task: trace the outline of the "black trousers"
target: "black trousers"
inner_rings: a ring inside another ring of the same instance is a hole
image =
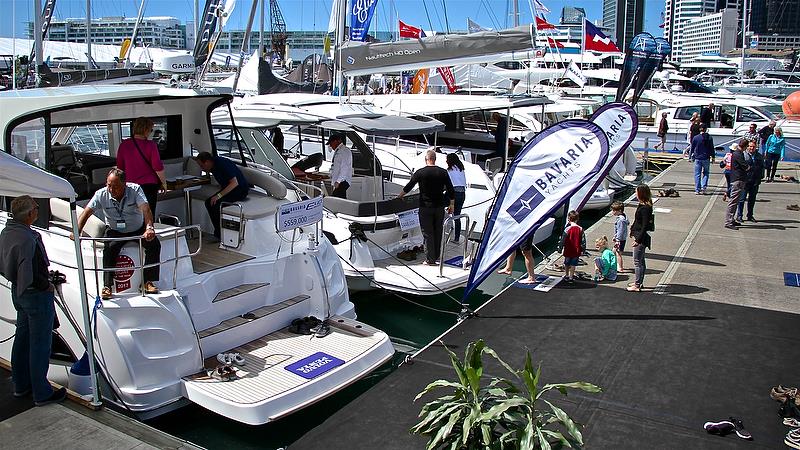
[[[432,263],[439,259],[443,232],[443,226],[445,211],[443,207],[419,207],[419,216],[420,226],[423,236],[427,262]]]
[[[247,197],[246,193],[242,193],[235,190],[225,195],[212,206],[210,200],[217,195],[217,193],[205,200],[205,206],[211,219],[214,229],[214,236],[220,239],[221,233],[220,227],[221,203],[230,203],[240,201]]]
[[[151,211],[153,218],[154,222],[157,221],[156,211],[158,191],[160,187],[160,184],[142,184],[141,187],[144,193]]]
[[[350,185],[347,181],[343,181],[338,184],[338,185],[330,194],[330,196],[339,198],[346,199],[346,192]]]
[[[766,153],[765,158],[765,178],[772,180],[774,180],[778,164],[780,160],[780,154],[776,153]]]
[[[105,242],[103,257],[103,264],[104,268],[112,268],[116,266],[116,261],[122,248],[131,240]],[[146,265],[159,263],[161,246],[157,237],[150,241],[141,240],[145,258],[144,264]],[[136,237],[141,236],[146,229],[143,227],[133,232],[123,233],[111,229],[107,229],[104,236],[109,238],[132,237]],[[158,281],[160,276],[159,265],[143,269],[143,282],[154,281]],[[114,272],[104,272],[103,278],[105,287],[111,287],[113,283]]]

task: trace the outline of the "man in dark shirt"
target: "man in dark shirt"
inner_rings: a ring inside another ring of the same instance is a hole
[[[774,130],[776,126],[776,123],[773,119],[770,123],[759,130],[758,133],[760,137],[761,149],[763,155],[765,152],[767,139],[774,134]]]
[[[712,137],[708,134],[705,126],[701,124],[701,133],[693,138],[691,145],[691,151],[694,162],[695,189],[696,195],[706,194],[710,168],[710,161],[714,155],[714,146]]]
[[[700,115],[700,120],[701,124],[705,126],[706,128],[710,128],[714,117],[714,103],[712,102],[706,108],[702,108]]]
[[[508,123],[506,118],[498,113],[496,112],[491,115],[496,124],[496,128],[494,133],[496,145],[495,152],[495,156],[505,158],[506,147],[508,139],[507,140]]]
[[[725,228],[736,230],[736,228],[742,224],[734,220],[740,197],[745,184],[749,168],[750,168],[745,159],[742,149],[748,148],[750,142],[744,139],[740,141],[738,149],[732,153],[731,162],[730,184],[731,188],[731,192],[726,212]]]
[[[49,403],[62,401],[66,396],[66,388],[53,390],[47,379],[55,314],[54,301],[54,287],[49,281],[48,267],[49,262],[40,234],[29,227],[38,219],[38,206],[31,196],[24,195],[14,199],[11,204],[13,219],[8,221],[0,234],[0,274],[11,282],[11,299],[17,313],[16,322],[16,329],[11,356],[14,397],[22,398],[32,393],[35,404],[39,406]]]
[[[419,183],[420,197],[419,216],[420,226],[422,230],[426,252],[426,261],[422,264],[435,265],[440,256],[440,250],[443,231],[444,209],[449,198],[448,213],[453,214],[455,195],[453,185],[446,170],[435,165],[436,153],[432,150],[427,150],[425,158],[426,166],[416,171],[398,196],[400,198],[413,189],[415,185]]]
[[[221,189],[205,201],[205,205],[212,222],[214,229],[214,237],[219,240],[221,235],[220,224],[220,207],[221,203],[230,203],[242,200],[248,196],[250,186],[240,169],[231,160],[212,155],[208,152],[200,152],[196,158],[198,163],[205,172],[211,172]]]
[[[755,140],[751,140],[746,151],[743,155],[749,167],[746,177],[744,185],[737,208],[736,221],[742,223],[745,201],[747,205],[747,213],[746,220],[750,222],[756,222],[753,214],[756,198],[761,182],[764,177],[764,159],[757,149],[757,145]]]

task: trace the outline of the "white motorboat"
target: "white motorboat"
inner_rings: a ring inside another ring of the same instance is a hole
[[[31,187],[58,174],[81,204],[104,182],[120,140],[130,134],[130,121],[139,116],[152,117],[166,144],[160,152],[168,179],[175,180],[175,188],[166,192],[158,203],[158,216],[172,224],[155,226],[161,243],[159,294],[143,295],[138,289],[142,265],[137,242],[126,245],[114,270],[116,292],[111,300],[99,300],[103,222],[91,216],[77,249],[68,236],[75,219],[75,204],[56,197],[40,201],[40,221],[35,224],[48,250],[52,269],[66,274],[66,283],[59,286],[56,311],[61,325],[54,331],[54,346],[69,364],[93,347],[102,383],[99,395],[146,419],[192,402],[231,419],[250,424],[262,424],[290,414],[340,390],[385,363],[394,353],[387,334],[357,321],[338,256],[313,217],[294,218],[303,225],[297,228],[276,219],[298,206],[319,202],[291,183],[251,166],[243,151],[223,154],[238,164],[253,187],[246,200],[222,206],[222,241],[213,245],[204,235],[212,229],[202,202],[220,188],[203,175],[191,156],[201,149],[220,154],[221,142],[211,132],[211,110],[227,107],[232,97],[211,91],[161,88],[153,86],[81,86],[0,93],[0,130],[4,145],[17,160],[29,162]],[[0,337],[13,336],[16,315],[10,300],[10,282],[0,277]],[[227,382],[216,379],[207,372],[217,366],[218,353],[239,352],[246,364],[234,367],[236,376]],[[310,316],[326,320],[314,338],[288,331],[292,321]],[[0,343],[0,357],[10,360],[11,340]],[[82,326],[78,318],[91,309],[92,325]],[[10,213],[1,211],[0,227],[5,226]]]
[[[418,203],[416,193],[400,199],[396,198],[403,186],[386,173],[383,160],[375,157],[375,146],[370,147],[363,139],[364,135],[385,137],[401,134],[432,133],[443,127],[440,122],[427,118],[413,118],[388,115],[364,109],[339,118],[329,110],[312,109],[308,103],[304,109],[285,103],[291,100],[316,98],[327,106],[332,97],[309,94],[273,95],[247,97],[234,102],[233,111],[239,133],[256,161],[293,179],[297,177],[316,184],[326,193],[331,190],[327,177],[333,153],[325,145],[327,135],[332,131],[344,133],[349,147],[353,150],[354,177],[345,199],[326,196],[324,200],[325,214],[323,229],[339,255],[350,290],[355,291],[379,288],[417,295],[434,295],[465,285],[470,270],[463,262],[469,260],[473,244],[465,240],[459,243],[452,242],[452,234],[446,234],[442,247],[443,255],[438,266],[423,265],[423,257],[412,250],[422,248],[423,240],[418,224],[414,219]],[[293,171],[264,134],[279,126],[283,127],[288,160],[293,164],[303,160],[316,159],[314,163],[294,165],[301,168]],[[223,132],[228,123],[223,116],[213,122]],[[470,221],[466,214],[460,219],[448,219],[448,224],[455,220]],[[314,169],[310,175],[304,171]]]

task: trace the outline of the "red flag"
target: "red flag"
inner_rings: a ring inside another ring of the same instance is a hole
[[[536,23],[536,29],[539,30],[543,30],[556,29],[555,25],[554,25],[539,17],[535,17]]]
[[[403,22],[399,20],[399,33],[400,37],[411,38],[416,38],[425,37],[424,32],[419,28],[414,27]]]
[[[551,48],[564,48],[564,45],[550,37],[547,37],[548,46]]]
[[[585,50],[591,50],[601,52],[621,52],[614,42],[589,21],[584,19],[585,21],[585,27],[584,46]]]
[[[450,67],[437,67],[437,71],[441,76],[447,86],[448,90],[451,94],[456,92],[457,88],[455,81],[454,75]]]

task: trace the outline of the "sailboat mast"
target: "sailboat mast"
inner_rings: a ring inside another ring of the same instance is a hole
[[[145,0],[141,0],[140,6],[137,17],[137,20],[135,24],[132,32],[130,44],[127,49],[124,55],[122,55],[123,59],[125,62],[125,67],[129,67],[129,57],[131,50],[135,45],[135,39],[140,25],[143,19]]]
[[[519,26],[519,7],[518,0],[513,0],[513,15],[514,13],[513,21],[513,25],[515,28]]]
[[[335,60],[336,72],[336,81],[335,86],[338,87],[338,91],[340,98],[344,91],[343,84],[344,79],[342,70],[341,47],[344,41],[344,35],[346,23],[347,4],[347,0],[333,0],[338,2],[338,7],[334,9],[338,15],[337,19],[336,38],[336,50],[335,57],[338,56],[338,60]]]
[[[746,34],[747,26],[747,0],[743,0],[742,29],[742,42],[741,65],[741,81],[743,82],[745,75],[745,54],[747,42],[747,32]]]
[[[86,0],[86,34],[87,56],[87,70],[92,70],[92,62],[91,39],[91,0]]]
[[[35,36],[35,68],[38,80],[40,73],[40,67],[43,61],[43,48],[42,41],[43,37],[40,31],[42,28],[42,17],[40,12],[42,9],[41,4],[41,0],[34,0],[34,10]],[[29,61],[30,64],[33,61]]]
[[[233,92],[236,92],[241,71],[244,54],[249,53],[251,32],[256,10],[258,6],[259,0],[253,0],[247,26],[240,50],[238,65],[234,78],[233,87]]]
[[[260,19],[259,40],[258,57],[263,59],[264,51],[264,40],[265,22],[265,18],[264,5],[266,0],[261,0],[260,11]]]

